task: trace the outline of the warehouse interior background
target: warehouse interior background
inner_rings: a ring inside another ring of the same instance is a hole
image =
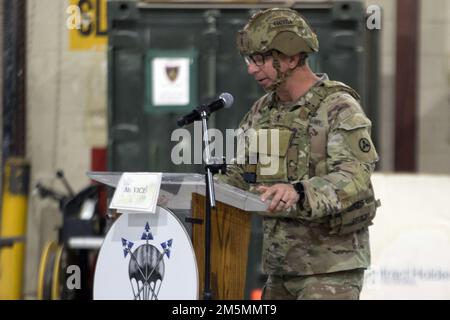
[[[75,192],[91,184],[87,171],[163,171],[168,148],[151,149],[152,140],[162,139],[147,129],[146,136],[120,131],[120,125],[155,127],[164,131],[165,122],[143,123],[136,108],[143,111],[146,106],[136,104],[132,85],[140,81],[132,77],[119,79],[112,78],[111,72],[122,75],[131,74],[140,58],[133,55],[138,49],[130,50],[129,55],[116,55],[117,50],[127,46],[139,47],[139,41],[126,34],[126,30],[143,28],[141,22],[113,16],[106,10],[112,2],[118,8],[134,8],[137,2],[156,22],[159,9],[166,13],[160,20],[172,21],[168,11],[186,12],[182,18],[189,21],[190,10],[225,10],[236,7],[248,16],[252,10],[274,6],[289,6],[312,12],[316,8],[331,8],[341,3],[360,6],[364,13],[355,32],[365,33],[364,42],[342,44],[365,52],[359,71],[362,75],[361,89],[365,95],[373,125],[373,134],[380,157],[375,179],[379,186],[378,192],[384,207],[377,216],[373,229],[372,246],[374,268],[367,273],[367,290],[362,298],[373,299],[450,299],[450,209],[446,203],[450,189],[450,1],[445,0],[287,1],[166,1],[74,0],[0,0],[0,69],[1,121],[2,203],[0,237],[25,237],[9,246],[0,246],[0,299],[37,299],[41,255],[47,241],[58,239],[58,231],[63,222],[57,201],[41,197],[35,186],[37,182],[63,193],[68,192],[56,172],[61,169]],[[25,193],[18,199],[7,192],[12,186],[4,181],[17,170],[28,172]],[[199,102],[239,86],[220,78],[213,88],[200,87],[210,91],[199,98]],[[7,228],[5,202],[14,204],[12,215],[22,219],[15,235]],[[170,22],[166,28],[156,29],[161,37],[174,33],[187,38],[193,36]],[[364,23],[378,9],[381,18],[379,28],[372,30]],[[74,27],[76,7],[80,8],[83,34]],[[15,248],[23,257],[12,264],[6,252]],[[353,80],[355,65],[348,63],[339,67]],[[234,68],[245,75],[244,65],[232,62],[227,68]],[[397,256],[404,251],[405,257],[391,263],[388,259]],[[233,107],[243,113],[249,106],[237,104]],[[117,143],[135,139],[139,144]],[[14,290],[9,290],[12,279],[16,279]],[[234,42],[229,41],[227,50],[232,51]],[[155,115],[155,119],[168,120],[163,116]],[[164,133],[164,139],[170,139],[170,133]],[[206,49],[198,48],[201,56]],[[209,63],[200,57],[199,63]],[[169,145],[169,141],[154,142]],[[414,264],[414,270],[404,268]],[[327,57],[333,61],[333,52]],[[149,32],[151,38],[159,36]],[[395,238],[401,233],[405,238]]]

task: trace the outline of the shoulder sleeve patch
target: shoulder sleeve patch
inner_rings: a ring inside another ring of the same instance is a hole
[[[378,155],[373,144],[370,134],[371,124],[370,120],[365,115],[360,113],[356,113],[345,119],[338,124],[337,125],[336,129],[342,137],[345,144],[344,148],[351,148],[349,150],[354,157],[363,162],[372,163],[378,161]]]

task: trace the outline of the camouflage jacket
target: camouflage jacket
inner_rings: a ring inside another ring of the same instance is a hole
[[[311,88],[306,94],[293,103],[285,104],[278,102],[273,93],[266,94],[256,102],[240,123],[240,127],[243,131],[267,129],[279,129],[279,143],[277,152],[267,151],[265,155],[258,151],[258,165],[236,164],[229,166],[226,176],[219,177],[224,181],[239,188],[255,192],[255,187],[260,184],[291,183],[301,182],[304,188],[305,196],[293,210],[276,213],[264,212],[263,227],[264,231],[263,246],[263,266],[266,274],[289,275],[306,275],[333,272],[358,268],[367,268],[370,263],[369,235],[367,226],[357,230],[349,229],[343,234],[330,227],[344,224],[349,220],[343,213],[351,211],[365,214],[373,217],[376,209],[370,177],[378,157],[370,136],[371,122],[365,115],[359,103],[359,96],[350,88],[341,83],[329,81],[327,76],[323,75],[318,83]],[[278,171],[270,175],[263,175],[261,169],[265,166],[260,164],[261,156],[276,157],[280,160]],[[256,172],[256,181],[249,183],[243,177],[251,171]],[[252,154],[247,142],[245,146],[247,161]],[[352,216],[354,222],[362,217],[359,213],[358,219]]]

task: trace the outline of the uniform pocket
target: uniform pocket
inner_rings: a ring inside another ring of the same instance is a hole
[[[259,183],[264,182],[287,181],[288,175],[286,156],[290,145],[293,133],[290,130],[282,128],[284,129],[260,129],[257,133],[258,140],[257,151],[254,147],[250,149],[250,153],[258,153],[257,176],[257,182]]]
[[[370,226],[373,224],[372,222],[375,216],[376,212],[377,203],[371,199],[367,201],[361,201],[357,203],[349,210],[333,217],[330,220],[330,226],[331,230],[330,234],[344,235],[358,231]]]

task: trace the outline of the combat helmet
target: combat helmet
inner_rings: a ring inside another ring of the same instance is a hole
[[[271,8],[254,14],[246,25],[243,30],[239,31],[237,39],[237,45],[241,54],[247,56],[257,53],[262,53],[272,50],[276,50],[288,56],[291,56],[301,52],[308,53],[318,52],[319,46],[317,37],[305,20],[301,17],[297,11],[287,8]]]

